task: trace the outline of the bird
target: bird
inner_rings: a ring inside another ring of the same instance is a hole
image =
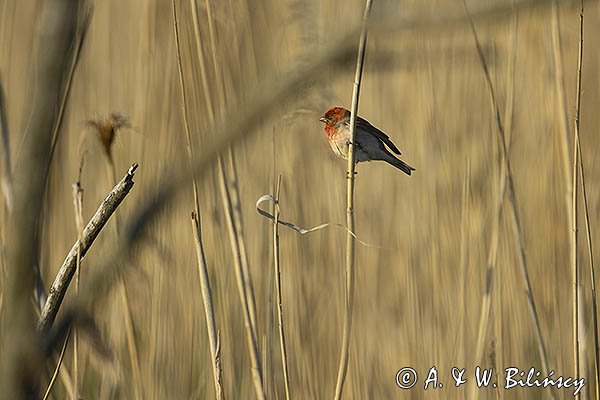
[[[361,117],[357,116],[356,123],[356,130],[354,148],[356,162],[368,162],[376,160],[384,161],[399,169],[409,176],[415,169],[396,157],[392,152],[397,155],[401,155],[400,151],[386,134]],[[341,158],[347,160],[349,145],[351,141],[350,120],[351,112],[343,107],[332,107],[319,120],[325,124],[324,133],[334,153]]]

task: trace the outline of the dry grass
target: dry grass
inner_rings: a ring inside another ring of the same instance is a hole
[[[403,366],[414,366],[423,381],[429,367],[436,365],[445,388],[426,392],[426,398],[465,398],[468,384],[454,389],[449,369],[463,366],[470,375],[476,365],[541,369],[534,325],[527,306],[508,201],[499,212],[499,154],[496,120],[468,21],[430,29],[370,33],[360,98],[360,114],[388,133],[417,171],[409,178],[382,163],[359,164],[355,196],[358,239],[381,247],[357,245],[355,298],[348,372],[343,398],[423,398],[422,388],[402,392],[393,380]],[[559,30],[554,30],[552,8],[520,11],[516,26],[507,13],[475,24],[503,116],[513,106],[507,142],[530,278],[549,364],[558,374],[574,375],[571,296],[569,199],[573,149],[571,133],[565,160],[563,138],[564,110],[570,130],[574,119],[579,25],[578,8],[560,7]],[[114,137],[111,154],[118,177],[134,162],[140,162],[136,185],[118,212],[123,228],[164,178],[189,167],[171,5],[168,0],[97,1],[73,80],[49,177],[40,266],[47,287],[78,234],[74,223],[70,186],[78,179],[81,135],[90,135],[86,120],[115,112],[128,116],[133,131]],[[129,261],[133,266],[124,276],[142,388],[132,382],[125,313],[118,287],[106,293],[101,306],[93,309],[95,319],[116,356],[114,364],[99,360],[88,340],[78,341],[78,388],[83,398],[133,398],[138,391],[146,398],[214,398],[213,370],[189,217],[194,201],[189,183],[178,198],[163,208]],[[234,159],[224,152],[223,163],[228,173],[235,171],[246,249],[255,293],[257,340],[265,374],[264,390],[268,398],[285,397],[281,359],[273,296],[273,225],[254,211],[256,199],[269,191],[278,173],[283,174],[281,218],[305,226],[345,221],[346,165],[330,154],[317,117],[332,104],[350,107],[355,53],[343,64],[330,64],[258,122],[254,135],[232,147]],[[199,24],[195,27],[190,1],[177,1],[182,69],[194,157],[201,157],[218,141],[210,125],[237,104],[239,116],[256,105],[248,98],[257,85],[277,81],[282,71],[310,65],[319,52],[360,22],[365,1],[300,1],[197,1]],[[345,306],[345,231],[336,227],[301,236],[281,225],[279,243],[286,346],[292,398],[331,399],[335,390]],[[219,339],[223,394],[226,399],[251,398],[254,388],[225,215],[222,210],[221,184],[216,166],[197,181],[203,242]],[[34,30],[32,26],[40,1],[0,1],[0,75],[4,92],[12,161],[16,164],[30,112],[28,96],[36,87],[32,77]],[[600,122],[600,55],[595,42],[600,32],[599,3],[586,4],[580,134],[591,236],[598,260],[597,230],[600,217],[600,162],[596,132]],[[106,155],[100,141],[90,140],[81,182],[86,191],[82,217],[86,221],[107,193]],[[376,0],[370,18],[460,15],[462,7],[459,1]],[[475,352],[491,241],[497,241],[494,283],[483,357],[477,361]],[[581,301],[587,350],[594,348],[589,263],[586,240],[579,240]],[[82,289],[117,241],[112,220],[90,250],[80,272]],[[8,211],[1,200],[0,314],[8,307],[6,249]],[[549,398],[547,389],[484,390],[475,391],[482,398]],[[594,352],[588,351],[580,360],[587,383],[583,397],[595,395]],[[493,4],[511,4],[511,0],[468,1],[472,11]],[[561,34],[558,79],[552,34]],[[60,378],[51,392],[55,399],[69,397]],[[60,372],[74,370],[69,346]],[[571,398],[572,390],[557,389],[557,399]],[[349,46],[356,52],[358,35]],[[511,45],[516,53],[512,71]],[[582,212],[578,226],[586,226]],[[46,388],[51,371],[40,386]]]

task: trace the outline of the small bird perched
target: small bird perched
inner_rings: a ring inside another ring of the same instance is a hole
[[[394,156],[386,147],[398,155],[402,154],[386,134],[381,131],[362,118],[357,116],[354,149],[356,162],[379,160],[387,162],[410,176],[415,169]],[[351,140],[350,121],[351,112],[345,108],[339,107],[335,107],[328,110],[319,120],[325,124],[324,132],[331,147],[335,154],[340,157],[347,160],[349,144]]]

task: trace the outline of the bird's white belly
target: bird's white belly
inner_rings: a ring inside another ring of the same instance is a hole
[[[347,160],[349,145],[349,141],[343,137],[339,137],[334,139],[329,142],[332,149],[335,154],[342,159]],[[362,147],[360,145],[354,146],[355,158],[356,162],[362,162],[369,161],[374,158],[367,153],[366,153]]]
[[[333,138],[329,142],[332,149],[335,154],[339,157],[343,159],[347,159],[348,149],[348,140],[342,137],[341,138],[339,134],[337,138]]]

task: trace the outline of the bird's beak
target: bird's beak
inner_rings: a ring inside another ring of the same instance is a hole
[[[322,117],[318,120],[324,123],[327,123],[327,121],[325,117]]]

